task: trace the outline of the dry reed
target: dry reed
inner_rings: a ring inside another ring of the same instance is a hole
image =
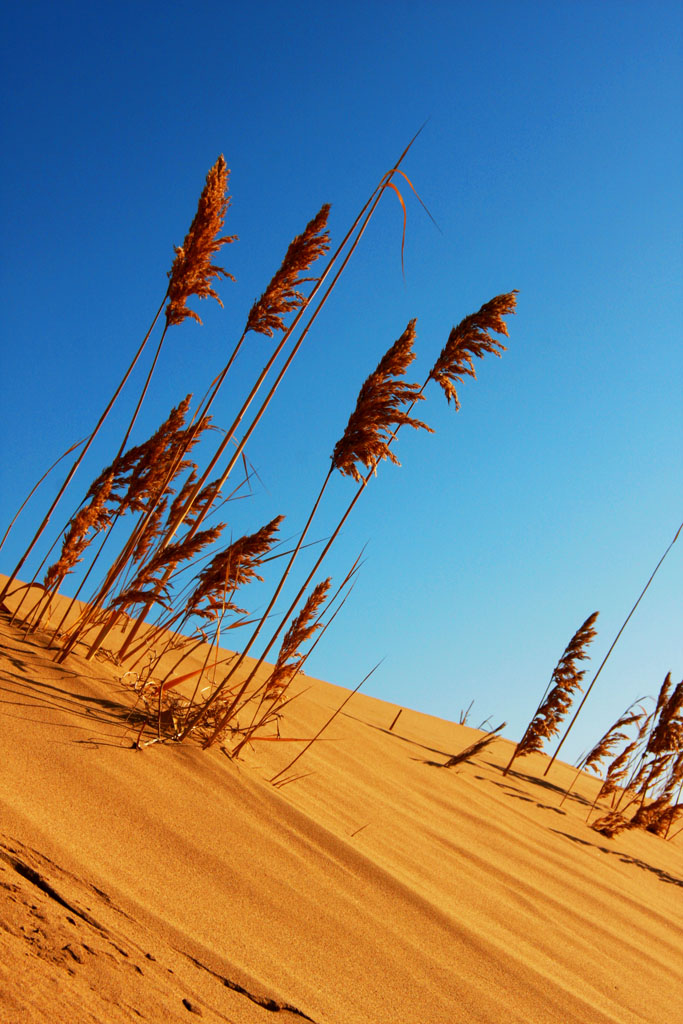
[[[113,481],[112,474],[102,480],[96,491],[92,493],[90,503],[74,515],[70,527],[65,536],[59,560],[47,570],[44,580],[46,590],[59,585],[67,574],[72,572],[75,567],[81,560],[83,554],[91,539],[90,533],[96,534],[108,524],[110,517],[106,504],[111,492]]]
[[[515,312],[517,289],[510,293],[498,295],[481,307],[478,312],[468,315],[451,331],[447,341],[431,371],[428,378],[436,381],[444,391],[448,402],[453,401],[456,412],[461,407],[454,382],[462,383],[465,376],[476,379],[474,358],[482,358],[487,352],[500,357],[505,348],[501,342],[493,338],[491,332],[508,336],[508,329],[503,317]]]
[[[197,584],[188,598],[185,608],[185,617],[198,616],[208,619],[215,619],[219,610],[243,611],[226,599],[225,594],[233,595],[237,589],[254,579],[264,581],[256,571],[271,548],[284,517],[280,514],[254,534],[244,536],[233,542],[225,551],[215,555],[197,578]]]
[[[194,619],[212,623],[214,647],[226,612],[243,613],[233,600],[238,588],[258,576],[257,570],[272,546],[281,516],[256,533],[241,538],[210,560],[183,594],[173,585],[179,574],[216,541],[223,525],[200,530],[201,523],[215,510],[223,485],[270,401],[283,376],[363,236],[379,200],[388,188],[397,192],[406,218],[405,202],[392,179],[411,145],[384,176],[334,254],[320,273],[311,277],[309,268],[331,248],[327,225],[330,207],[326,203],[289,246],[280,267],[249,312],[241,339],[195,412],[190,426],[184,425],[191,404],[189,395],[147,442],[126,450],[126,445],[151,378],[168,328],[199,317],[187,304],[191,297],[220,299],[215,289],[219,278],[234,278],[214,260],[221,247],[235,238],[221,235],[229,203],[227,169],[222,155],[208,173],[195,216],[182,246],[176,247],[166,294],[154,324],[165,307],[165,325],[149,372],[119,452],[88,493],[85,507],[74,514],[60,559],[47,573],[54,586],[82,557],[87,536],[93,532],[96,502],[106,486],[98,529],[109,526],[108,537],[116,520],[132,512],[133,526],[77,624],[66,635],[61,661],[90,628],[100,629],[87,654],[92,657],[123,610],[142,607],[118,654],[124,659],[148,609],[156,603],[162,610],[156,625],[145,632],[146,643],[159,634],[159,621],[178,630],[164,641],[164,652],[183,649],[179,664],[203,631],[181,642],[178,624]],[[364,487],[384,459],[399,464],[391,448],[402,425],[430,431],[430,427],[410,415],[429,380],[434,378],[459,408],[455,382],[474,375],[474,360],[489,352],[499,355],[503,344],[492,339],[492,333],[508,335],[503,317],[515,309],[515,293],[496,297],[453,329],[446,346],[422,387],[402,379],[414,358],[415,319],[411,321],[363,385],[342,437],[335,445],[323,487],[269,603],[244,649],[195,714],[176,689],[182,677],[172,676],[155,685],[157,739],[162,738],[162,715],[177,739],[196,729],[205,742],[238,725],[236,717],[246,705],[245,692],[278,637],[284,633],[276,663],[256,694],[258,708],[238,747],[285,705],[284,694],[329,623],[328,580],[316,585],[297,613],[313,577]],[[300,551],[331,474],[337,470],[361,486],[246,680],[236,684],[233,677],[269,617]],[[271,337],[278,331],[283,335],[208,464],[202,471],[186,456],[209,425],[208,410],[248,331]],[[267,395],[238,443],[234,435],[279,353],[334,266],[335,275],[308,311],[295,341]],[[214,466],[230,443],[236,448],[228,466],[217,479],[208,482]],[[153,653],[146,667],[149,678],[159,658]],[[144,659],[144,645],[139,639],[134,656]],[[184,521],[188,529],[180,540],[173,539]],[[316,632],[318,636],[306,654],[303,650]],[[294,314],[292,323],[285,327],[286,314]],[[259,717],[263,702],[271,706]]]
[[[414,360],[413,344],[415,337],[415,322],[413,318],[395,343],[384,355],[374,372],[364,382],[344,433],[335,446],[332,456],[332,467],[344,475],[350,475],[358,483],[362,479],[356,463],[361,462],[366,469],[374,471],[381,460],[388,459],[397,465],[401,465],[389,447],[395,431],[405,425],[433,432],[426,424],[409,416],[400,406],[424,400],[418,385],[397,380]]]
[[[222,301],[211,284],[214,279],[223,277],[234,281],[233,276],[222,267],[212,264],[211,260],[224,244],[231,243],[236,240],[236,236],[217,237],[222,229],[230,200],[227,190],[229,172],[222,154],[207,174],[205,186],[199,198],[197,211],[182,246],[175,248],[175,258],[169,275],[168,302],[165,315],[168,326],[181,323],[189,317],[202,324],[198,314],[187,307],[187,300],[194,294],[200,299],[212,297],[222,306]]]
[[[672,803],[676,789],[680,789],[683,779],[683,681],[673,689],[670,672],[662,684],[651,715],[623,716],[621,726],[638,724],[637,733],[634,739],[614,731],[619,723],[615,723],[609,733],[628,741],[610,764],[593,806],[600,800],[611,796],[612,809],[592,822],[591,827],[610,838],[627,829],[642,828],[666,838],[672,825],[683,811],[683,805]]]
[[[544,774],[548,773],[570,733],[576,721],[612,652],[651,584],[654,578],[670,551],[678,539],[683,527],[682,523],[659,560],[615,637],[589,685],[586,690],[552,756]]]
[[[248,316],[245,330],[264,334],[272,338],[275,330],[286,331],[282,315],[301,309],[307,301],[297,287],[303,283],[318,279],[302,277],[314,262],[328,251],[330,242],[326,227],[330,209],[330,204],[324,204],[320,211],[309,223],[302,234],[296,237],[290,244],[281,265],[261,297],[252,307]]]
[[[326,599],[332,580],[328,578],[315,586],[301,611],[295,618],[283,638],[275,665],[265,686],[265,694],[267,698],[276,699],[299,671],[304,656],[300,649],[321,626],[320,621],[313,621],[320,607]]]
[[[571,707],[574,691],[581,688],[580,684],[586,671],[577,669],[577,662],[589,658],[586,649],[596,635],[596,630],[593,628],[599,612],[593,612],[579,628],[573,636],[554,670],[545,696],[515,749],[510,760],[502,774],[506,775],[515,759],[542,750],[544,741],[557,734],[561,722]]]

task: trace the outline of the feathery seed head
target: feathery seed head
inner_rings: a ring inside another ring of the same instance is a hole
[[[275,666],[266,686],[266,692],[271,696],[277,696],[297,673],[303,658],[300,648],[320,627],[320,621],[313,621],[315,614],[326,598],[331,585],[331,578],[327,578],[315,586],[299,614],[295,617],[283,639]]]
[[[559,731],[560,724],[571,707],[574,690],[581,689],[580,684],[585,672],[577,670],[575,661],[587,659],[586,647],[596,635],[594,625],[599,613],[595,611],[578,629],[567,646],[551,677],[552,686],[541,706],[527,728],[515,752],[515,756],[522,756],[542,749],[544,740],[553,736]]]
[[[320,211],[309,223],[302,234],[295,237],[289,246],[281,266],[274,276],[260,299],[255,302],[249,314],[246,329],[272,337],[275,330],[285,330],[283,315],[298,309],[304,305],[305,299],[296,286],[307,281],[316,279],[301,277],[314,261],[329,250],[329,233],[325,230],[330,208],[330,204],[324,204]]]
[[[219,599],[225,600],[224,610],[240,610],[227,599],[226,595],[231,595],[239,587],[255,579],[262,581],[256,570],[272,547],[284,516],[279,515],[255,533],[241,537],[224,551],[216,555],[199,575],[197,585],[186,604],[186,615],[196,614],[208,618],[215,618],[221,606]],[[201,607],[204,603],[208,604],[206,608]]]
[[[360,462],[368,469],[376,470],[377,464],[383,459],[388,459],[397,465],[401,465],[389,448],[394,432],[401,426],[406,425],[432,432],[426,424],[409,416],[400,407],[423,399],[418,385],[399,381],[393,378],[403,374],[415,357],[412,346],[415,338],[415,318],[408,323],[404,332],[382,358],[376,369],[366,380],[360,390],[355,409],[349,419],[345,432],[334,448],[332,462],[334,468],[360,482],[362,477],[355,463]]]
[[[442,388],[449,403],[453,399],[456,411],[461,407],[454,382],[462,383],[464,376],[476,377],[473,358],[483,358],[485,353],[491,353],[499,357],[506,347],[498,340],[491,337],[491,332],[508,336],[507,326],[502,317],[515,312],[517,289],[509,293],[499,295],[483,305],[477,313],[467,316],[451,331],[447,342],[430,373],[429,379],[434,379]]]
[[[224,268],[210,263],[213,257],[223,245],[235,241],[237,236],[219,236],[231,198],[227,195],[228,171],[222,154],[207,174],[206,183],[199,199],[197,211],[182,246],[174,248],[176,254],[169,276],[168,296],[169,300],[166,309],[166,318],[168,326],[180,323],[190,317],[201,323],[200,317],[186,306],[187,299],[193,294],[201,298],[213,297],[223,306],[217,293],[211,286],[212,280],[219,277],[235,280]]]
[[[59,560],[49,567],[44,578],[44,586],[48,589],[62,580],[81,561],[81,557],[90,542],[89,531],[100,532],[108,523],[111,516],[105,505],[110,495],[113,484],[113,473],[109,471],[101,475],[87,494],[93,498],[90,503],[75,513],[70,522],[70,527],[65,533]]]

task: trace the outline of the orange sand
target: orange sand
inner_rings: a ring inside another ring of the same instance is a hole
[[[586,810],[599,784],[585,775],[569,800],[558,806],[573,771],[559,762],[544,780],[545,757],[537,755],[517,761],[507,779],[500,774],[513,746],[501,738],[470,763],[450,770],[438,766],[482,734],[408,709],[389,733],[397,707],[358,693],[295,768],[302,778],[278,789],[267,781],[301,749],[301,743],[258,743],[234,764],[220,750],[170,743],[132,750],[131,696],[111,664],[74,655],[60,667],[46,654],[42,637],[23,637],[0,615],[0,1021],[4,1024],[47,1022],[192,1022],[358,1024],[662,1024],[675,1021],[683,1003],[683,844],[638,832],[608,840],[585,826]],[[306,677],[282,724],[283,736],[311,736],[345,697],[346,690]]]

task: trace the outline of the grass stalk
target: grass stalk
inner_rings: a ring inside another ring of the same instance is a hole
[[[384,659],[378,662],[346,697],[341,704],[326,721],[313,738],[309,740],[304,748],[280,771],[269,780],[273,785],[283,775],[292,768],[319,738],[332,722],[341,712],[351,699],[361,688],[380,666]]]
[[[70,447],[57,458],[44,474],[40,478],[33,487],[18,509],[8,526],[0,542],[0,549],[2,548],[14,525],[33,495],[47,477],[58,464],[72,452],[77,448],[84,443],[85,439],[81,439]]]
[[[163,310],[168,292],[166,292],[159,308],[145,336],[114,393],[97,422],[95,427],[85,442],[83,447],[68,473],[59,490],[27,548],[0,593],[0,601],[4,598],[48,524],[61,499],[120,394],[144,349]]]

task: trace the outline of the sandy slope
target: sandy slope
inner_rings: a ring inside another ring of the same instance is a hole
[[[683,998],[683,846],[648,834],[632,833],[609,842],[583,823],[596,781],[583,777],[573,798],[558,806],[571,769],[559,764],[545,781],[540,755],[518,761],[507,779],[500,772],[512,746],[500,739],[472,763],[450,771],[439,766],[480,734],[406,709],[390,733],[395,706],[358,694],[296,767],[299,779],[279,788],[268,781],[302,745],[258,743],[236,764],[219,751],[169,743],[134,751],[130,696],[113,666],[74,655],[61,667],[49,659],[40,636],[26,639],[0,617],[0,1022],[208,1021],[339,1024],[448,1024],[459,1022],[593,1024],[673,1021]],[[281,728],[284,736],[310,736],[347,694],[333,685],[306,678]]]

